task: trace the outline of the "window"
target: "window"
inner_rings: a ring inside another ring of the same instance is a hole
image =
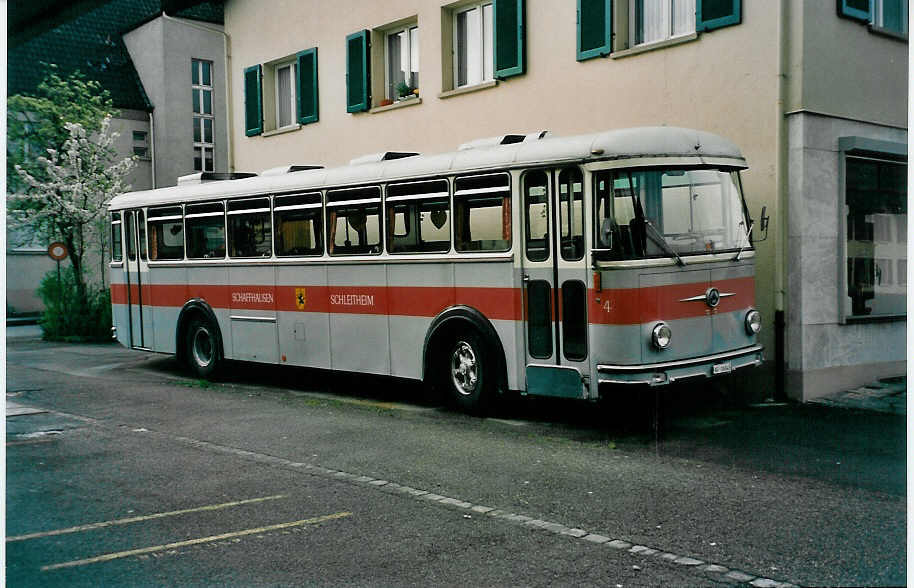
[[[224,206],[222,202],[212,203],[187,205],[185,211],[185,227],[187,234],[187,259],[220,259],[225,257],[225,221]]]
[[[632,42],[633,46],[657,42],[694,33],[696,29],[695,22],[696,4],[695,0],[630,0],[630,25],[633,35]]]
[[[903,35],[907,35],[908,31],[907,23],[908,19],[908,4],[907,0],[873,0],[873,15],[872,22],[875,27]]]
[[[387,229],[387,248],[390,253],[423,252],[447,252],[450,248],[450,211],[448,183],[446,179],[388,185],[387,190],[386,207]]]
[[[576,261],[582,259],[584,254],[583,223],[584,216],[583,207],[583,184],[580,170],[576,168],[570,168],[561,171],[559,175],[559,200],[561,252],[563,260]]]
[[[455,242],[457,251],[462,252],[495,251],[507,251],[511,245],[511,206],[510,175],[502,173],[477,176],[458,177],[455,181],[454,204],[455,228]]]
[[[138,237],[139,243],[139,251],[140,259],[147,261],[147,251],[146,228],[144,213],[141,209],[137,214]]]
[[[386,62],[387,66],[386,89],[386,97],[391,100],[408,98],[414,95],[413,91],[419,89],[419,51],[418,26],[408,26],[390,31],[386,35]]]
[[[269,198],[255,198],[229,202],[227,211],[229,244],[229,256],[236,258],[257,258],[270,257],[272,252],[272,240],[270,206]]]
[[[470,86],[494,79],[493,16],[493,4],[489,2],[460,9],[455,13],[454,24],[454,55],[455,87]]]
[[[274,224],[276,228],[276,256],[308,256],[319,255],[323,254],[322,231],[322,202],[320,193],[278,196],[274,200]]]
[[[843,303],[843,313],[847,318],[905,315],[906,309],[906,295],[907,165],[903,161],[848,154],[845,158],[846,260],[846,290]]]
[[[275,120],[276,128],[280,129],[294,124],[293,115],[296,109],[296,96],[294,80],[295,80],[295,63],[284,63],[274,67],[275,93]]]
[[[214,123],[213,100],[213,67],[210,61],[192,59],[192,82],[194,167],[194,171],[210,172],[214,171],[214,148],[213,127]]]
[[[750,245],[746,231],[747,224],[736,172],[711,169],[660,169],[654,170],[622,170],[612,173],[599,173],[595,177],[596,240],[601,259],[633,259],[647,257],[669,257],[737,250]]]
[[[380,187],[367,187],[327,191],[327,216],[328,246],[330,255],[381,254],[381,206]]]
[[[525,228],[526,237],[525,244],[527,258],[531,261],[544,261],[548,259],[550,250],[549,241],[549,226],[548,183],[546,172],[541,171],[528,172],[524,177],[524,194]]]
[[[129,261],[136,261],[136,237],[134,219],[134,212],[128,212],[125,214],[127,255]]]
[[[184,259],[184,243],[182,210],[180,206],[154,208],[148,209],[149,251],[149,261],[174,260]]]
[[[148,159],[149,157],[148,132],[144,131],[137,131],[132,131],[133,149],[133,154],[139,158]]]
[[[121,221],[121,213],[117,212],[111,214],[111,261],[122,261],[123,257],[122,246]]]

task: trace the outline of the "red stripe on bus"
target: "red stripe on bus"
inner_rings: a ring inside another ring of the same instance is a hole
[[[491,320],[524,320],[523,289],[486,287],[322,286],[189,285],[154,284],[143,286],[143,305],[160,307],[180,307],[193,298],[204,299],[212,308],[239,310],[294,311],[427,317],[434,317],[450,306],[465,305],[476,309]],[[711,309],[702,300],[685,302],[680,300],[704,294],[707,288],[705,283],[680,284],[641,288],[588,290],[588,322],[592,324],[631,325],[658,320],[674,320],[730,312],[754,306],[754,278],[749,277],[712,282],[720,292],[734,295],[722,298],[718,307]],[[115,283],[111,285],[111,304],[128,304],[127,285]],[[139,302],[137,287],[131,284],[131,302]]]
[[[683,299],[704,295],[709,286],[703,283],[680,284],[630,289],[605,289],[598,291],[590,290],[589,322],[593,324],[628,325],[664,320],[676,320],[730,312],[755,306],[754,277],[713,281],[710,287],[715,287],[722,293],[732,293],[732,296],[722,297],[718,306],[711,310],[703,300],[683,302]]]

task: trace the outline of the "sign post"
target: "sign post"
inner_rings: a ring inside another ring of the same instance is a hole
[[[58,307],[62,307],[62,300],[63,296],[61,280],[60,262],[68,257],[68,250],[65,244],[61,242],[53,242],[48,246],[47,253],[51,259],[55,260],[57,268],[58,303]],[[66,317],[66,312],[62,314]]]

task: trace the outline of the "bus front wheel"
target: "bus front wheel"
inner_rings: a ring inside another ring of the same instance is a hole
[[[449,398],[456,408],[471,414],[484,414],[491,396],[492,378],[489,366],[490,361],[485,354],[485,348],[479,336],[474,333],[467,332],[458,334],[447,348],[443,373],[444,387],[449,393]]]
[[[214,378],[223,360],[221,345],[215,326],[206,318],[196,317],[191,320],[187,330],[185,356],[191,368],[196,375],[203,378]]]

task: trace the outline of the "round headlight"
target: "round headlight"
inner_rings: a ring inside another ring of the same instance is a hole
[[[754,335],[760,332],[761,326],[761,318],[760,313],[756,310],[750,310],[745,317],[745,326],[746,330],[749,335]]]
[[[652,344],[659,349],[664,349],[669,346],[671,338],[671,329],[666,323],[660,322],[652,329]]]

